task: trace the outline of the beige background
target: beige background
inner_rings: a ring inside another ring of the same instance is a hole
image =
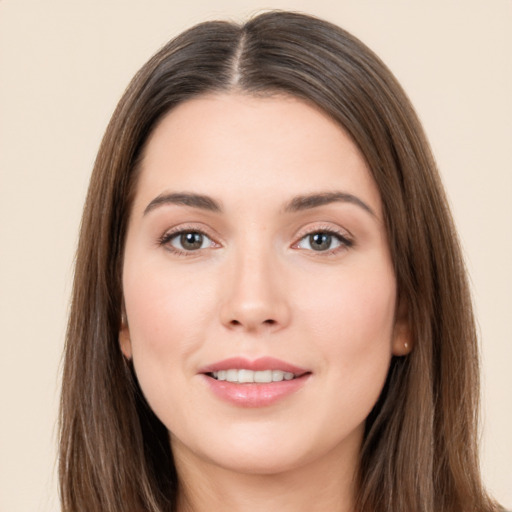
[[[194,23],[211,18],[241,18],[265,8],[285,8],[315,13],[343,26],[371,46],[393,70],[410,95],[422,119],[438,160],[465,247],[481,333],[484,372],[482,462],[487,485],[504,504],[512,508],[512,323],[512,62],[512,0],[419,1],[356,1],[189,0],[185,2],[157,0],[0,0],[0,469],[0,508],[1,512],[58,511],[55,469],[55,446],[59,368],[72,274],[72,263],[82,205],[92,164],[106,123],[128,80],[150,55],[169,38]]]

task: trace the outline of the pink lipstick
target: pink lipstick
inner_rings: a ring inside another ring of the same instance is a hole
[[[299,390],[308,380],[312,372],[283,361],[269,357],[264,357],[253,360],[237,357],[223,360],[205,367],[200,370],[212,392],[218,397],[240,407],[265,407]]]

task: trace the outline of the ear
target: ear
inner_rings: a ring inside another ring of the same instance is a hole
[[[395,319],[395,323],[393,332],[392,349],[393,356],[404,356],[410,353],[412,349],[412,332],[408,312],[408,308],[405,300],[399,298]]]
[[[129,327],[126,314],[123,305],[123,308],[121,316],[121,320],[118,339],[119,341],[120,348],[124,356],[129,360],[132,358],[132,350]]]

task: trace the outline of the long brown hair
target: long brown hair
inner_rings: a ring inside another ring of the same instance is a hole
[[[118,341],[122,310],[121,272],[127,221],[136,184],[138,163],[144,144],[160,119],[179,103],[206,92],[239,90],[248,94],[286,93],[318,105],[347,131],[364,155],[380,190],[400,299],[406,303],[414,338],[412,351],[407,357],[393,358],[383,394],[367,419],[356,492],[358,511],[429,512],[496,511],[496,507],[483,491],[479,471],[476,437],[479,385],[477,340],[464,265],[449,209],[430,149],[414,110],[394,76],[371,50],[339,27],[310,16],[284,12],[270,12],[257,16],[241,26],[226,22],[206,22],[188,30],[164,46],[134,77],[110,121],[95,163],[81,225],[71,311],[66,341],[61,410],[60,480],[63,512],[128,511],[162,512],[175,510],[177,482],[167,431],[145,402],[130,364],[122,356]]]

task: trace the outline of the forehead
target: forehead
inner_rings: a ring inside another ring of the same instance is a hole
[[[286,193],[292,196],[307,192],[343,190],[361,195],[378,210],[380,205],[379,193],[363,156],[347,134],[337,123],[319,109],[300,99],[283,95],[262,98],[244,94],[213,94],[199,97],[182,103],[163,118],[148,139],[142,161],[136,199],[147,201],[164,191],[193,191],[219,197],[221,201],[231,193],[247,200],[264,197],[268,200]]]

